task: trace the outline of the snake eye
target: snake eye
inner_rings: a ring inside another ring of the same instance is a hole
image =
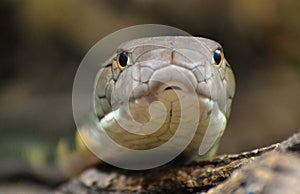
[[[214,60],[216,65],[217,65],[218,68],[220,68],[222,64],[224,56],[223,52],[221,48],[217,48],[214,52],[213,57]]]
[[[127,65],[128,59],[128,57],[126,53],[124,52],[120,53],[117,57],[117,65],[120,70],[124,70],[126,65]]]

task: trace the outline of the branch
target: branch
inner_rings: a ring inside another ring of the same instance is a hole
[[[274,144],[270,146],[239,154],[219,156],[212,161],[186,164],[175,163],[171,163],[161,167],[149,170],[141,171],[135,171],[125,170],[108,166],[104,166],[91,168],[82,173],[80,176],[76,177],[58,188],[56,193],[131,193],[135,192],[142,193],[186,193],[205,192],[209,190],[209,193],[262,193],[268,191],[267,193],[274,193],[274,189],[281,189],[283,193],[295,192],[295,184],[299,187],[296,193],[300,193],[300,158],[297,152],[300,153],[300,131],[282,143]]]

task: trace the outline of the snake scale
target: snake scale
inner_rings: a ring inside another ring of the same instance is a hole
[[[196,127],[195,134],[181,155],[188,161],[194,161],[211,159],[216,153],[220,139],[225,129],[230,113],[231,106],[235,91],[235,80],[233,72],[225,57],[222,46],[214,41],[206,38],[181,36],[164,36],[160,37],[151,37],[132,40],[121,44],[111,58],[101,65],[98,75],[95,80],[94,109],[92,116],[101,130],[85,125],[75,135],[75,147],[69,148],[68,142],[63,140],[58,143],[56,164],[65,175],[69,176],[80,171],[89,165],[100,161],[86,146],[86,142],[95,142],[93,152],[98,149],[109,149],[99,138],[104,132],[116,143],[133,150],[146,150],[161,146],[174,136],[181,122],[184,129]],[[186,140],[187,132],[183,132],[170,149],[178,149]],[[138,123],[134,133],[124,129],[124,126],[133,126]],[[117,159],[130,161],[130,156],[121,158],[115,157]],[[156,130],[147,133],[147,129],[156,126]],[[197,102],[189,99],[191,95],[196,96]],[[34,167],[37,172],[42,169]],[[117,122],[117,118],[124,123]],[[196,120],[190,120],[196,116]],[[110,154],[115,154],[112,150]]]

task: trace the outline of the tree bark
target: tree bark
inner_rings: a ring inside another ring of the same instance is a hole
[[[230,193],[300,193],[300,131],[283,142],[248,152],[237,154],[220,156],[211,161],[186,164],[182,164],[174,162],[155,169],[140,171],[133,171],[120,169],[109,166],[94,167],[87,170],[77,177],[60,186],[54,193],[75,193],[86,194],[91,193],[96,194],[105,193],[109,194],[114,193],[207,193],[211,194]]]

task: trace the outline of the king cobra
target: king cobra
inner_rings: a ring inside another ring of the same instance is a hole
[[[75,141],[75,147],[70,148],[68,141],[62,140],[58,143],[55,164],[64,175],[69,176],[76,174],[88,166],[101,161],[92,153],[96,150],[111,149],[100,140],[104,132],[116,143],[132,150],[147,150],[161,146],[173,137],[181,121],[184,129],[196,127],[195,133],[189,143],[181,154],[186,161],[210,160],[215,156],[219,143],[227,124],[235,91],[235,80],[233,72],[225,57],[221,45],[212,40],[204,38],[183,36],[162,36],[160,37],[150,37],[132,40],[121,44],[111,58],[99,67],[99,73],[95,80],[94,109],[91,117],[101,129],[96,129],[87,124],[83,124],[74,137]],[[188,134],[187,129],[169,150],[176,149],[181,146]],[[140,126],[141,134],[138,127],[134,129],[137,133],[124,129],[124,126],[134,126]],[[131,161],[130,155],[120,158],[113,156],[118,160]],[[41,172],[41,167],[33,166],[33,170]],[[192,95],[196,96],[197,102],[188,99]],[[147,130],[154,126],[155,130],[148,134]],[[190,120],[197,115],[196,120]],[[88,148],[92,148],[93,152]],[[115,154],[112,150],[111,154]]]

